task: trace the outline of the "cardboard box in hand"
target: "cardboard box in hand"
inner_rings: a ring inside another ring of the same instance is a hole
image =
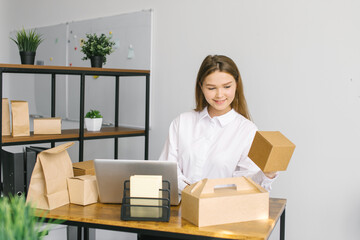
[[[295,148],[294,144],[282,134],[278,131],[257,131],[250,149],[248,156],[263,172],[285,171],[289,163]]]

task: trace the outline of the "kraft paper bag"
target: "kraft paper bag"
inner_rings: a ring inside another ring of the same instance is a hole
[[[34,134],[61,134],[61,118],[40,118],[38,119],[34,119],[33,124],[34,122]]]
[[[2,136],[5,136],[10,135],[10,115],[9,102],[8,98],[2,98]]]
[[[29,111],[28,102],[26,101],[11,101],[12,124],[12,136],[16,137],[17,136],[30,136],[30,130]]]
[[[69,194],[67,184],[67,179],[73,177],[72,163],[70,158],[66,149],[73,145],[75,143],[71,142],[70,143],[66,143],[50,149],[43,151],[37,155],[36,163],[31,177],[29,189],[27,197],[27,202],[31,201],[35,206],[36,208],[50,210],[65,205],[69,203]]]

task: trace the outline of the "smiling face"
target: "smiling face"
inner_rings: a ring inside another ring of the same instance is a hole
[[[231,110],[231,104],[234,100],[237,86],[236,82],[233,76],[225,72],[216,71],[206,76],[202,84],[201,89],[207,102],[209,103],[208,110],[209,114],[211,117],[223,115]]]

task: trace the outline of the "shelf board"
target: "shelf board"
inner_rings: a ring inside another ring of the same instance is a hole
[[[30,136],[21,136],[17,137],[7,136],[2,136],[2,143],[7,144],[25,142],[49,141],[53,140],[58,141],[65,139],[73,139],[75,140],[79,138],[79,129],[64,129],[61,134],[51,134],[47,135],[43,134],[39,135],[39,134],[34,135],[33,132],[30,132]],[[84,129],[84,139],[99,138],[103,138],[126,135],[140,135],[145,134],[145,130],[141,129],[122,127],[102,127],[101,131],[95,132],[89,132]]]
[[[10,73],[45,73],[52,74],[50,73],[59,74],[75,74],[96,75],[109,75],[113,76],[130,75],[136,76],[137,75],[145,75],[150,73],[150,70],[127,69],[107,68],[101,68],[79,67],[61,66],[39,65],[34,65],[12,64],[0,64],[0,70]]]
[[[119,126],[121,127],[102,127],[100,131],[98,132],[92,132],[85,130],[84,131],[84,135],[85,139],[87,138],[106,137],[118,136],[125,135],[136,135],[145,134],[145,130],[144,129],[136,128],[131,128],[123,127]]]

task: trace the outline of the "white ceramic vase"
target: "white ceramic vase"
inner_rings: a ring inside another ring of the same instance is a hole
[[[100,131],[102,124],[102,120],[104,119],[100,118],[85,118],[85,126],[88,132],[89,131]]]

